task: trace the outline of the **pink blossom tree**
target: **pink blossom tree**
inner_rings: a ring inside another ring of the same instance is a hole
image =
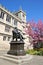
[[[35,23],[33,19],[32,21],[27,23],[25,31],[26,33],[27,34],[32,37],[33,40],[32,43],[35,48],[37,47],[38,48],[43,47],[43,24],[42,20],[39,20],[38,23]]]

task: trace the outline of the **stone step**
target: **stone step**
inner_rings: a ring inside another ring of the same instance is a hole
[[[18,56],[6,54],[3,56],[15,59],[26,59],[34,57],[31,55],[31,56],[27,54],[23,56]]]
[[[8,57],[2,56],[1,57],[2,59],[12,62],[17,64],[20,63],[20,60],[13,59]]]
[[[28,65],[26,63],[30,62],[28,61],[30,60],[34,57],[30,55],[29,57],[28,55],[28,58],[24,56],[15,56],[9,55],[5,55],[1,57],[3,59],[14,63],[18,65],[22,65],[24,64]],[[13,57],[14,57],[14,58],[13,59]],[[23,59],[23,57],[24,57],[24,58]]]

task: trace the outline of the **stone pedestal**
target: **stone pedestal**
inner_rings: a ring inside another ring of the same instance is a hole
[[[22,41],[11,41],[10,46],[10,51],[9,49],[8,54],[13,55],[20,56],[21,55],[25,55],[24,46],[24,42]]]

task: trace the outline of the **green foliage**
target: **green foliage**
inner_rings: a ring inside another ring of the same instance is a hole
[[[35,55],[39,55],[43,56],[43,50],[38,50],[30,49],[32,50],[27,50],[26,53],[28,54]]]

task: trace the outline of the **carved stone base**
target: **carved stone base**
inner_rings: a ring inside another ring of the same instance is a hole
[[[7,52],[9,53],[7,54],[19,56],[24,55],[25,55],[25,51],[21,50],[11,50]]]
[[[10,51],[9,49],[8,54],[13,55],[19,56],[20,55],[25,55],[24,46],[24,42],[20,41],[11,41],[10,46]]]

